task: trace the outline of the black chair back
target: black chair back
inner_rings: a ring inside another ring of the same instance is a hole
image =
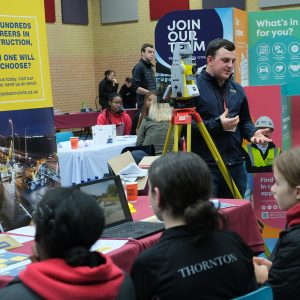
[[[121,152],[121,154],[122,154],[128,151],[133,152],[131,151],[141,150],[148,154],[150,156],[155,156],[155,148],[153,144],[149,145],[139,146],[129,146],[124,148]]]

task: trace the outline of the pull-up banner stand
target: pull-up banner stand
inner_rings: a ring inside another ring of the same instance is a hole
[[[0,146],[0,229],[5,231],[17,227],[27,225],[31,219],[33,207],[46,191],[56,186],[60,185],[56,158],[55,157],[56,147],[54,131],[53,112],[46,32],[44,1],[28,0],[0,1]]]
[[[181,42],[187,42],[191,43],[194,57],[198,68],[198,72],[206,65],[205,51],[207,46],[210,41],[216,38],[224,38],[234,42],[236,47],[236,52],[237,58],[235,72],[235,80],[243,85],[248,85],[248,37],[247,12],[234,8],[218,8],[216,9],[188,10],[175,11],[165,14],[158,22],[155,29],[156,67],[158,96],[160,97],[170,83],[170,68],[172,64],[173,54],[175,44]]]

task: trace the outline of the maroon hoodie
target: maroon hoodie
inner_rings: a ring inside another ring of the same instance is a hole
[[[287,218],[288,227],[292,227],[300,224],[300,203],[297,203],[297,204],[291,207],[287,212],[287,214],[286,218]]]
[[[49,259],[39,262],[35,262],[27,266],[26,270],[22,271],[19,276],[24,285],[25,285],[41,297],[47,299],[93,299],[110,300],[115,299],[119,292],[120,287],[124,279],[123,272],[112,262],[110,257],[101,255],[105,258],[105,263],[95,267],[82,266],[74,267],[70,266],[62,259],[57,258]]]

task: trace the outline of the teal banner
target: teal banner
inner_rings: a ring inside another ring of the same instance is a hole
[[[248,13],[249,43],[249,65],[250,85],[287,84],[287,95],[293,95],[293,85],[300,80],[300,10],[288,10],[284,11],[255,12]]]

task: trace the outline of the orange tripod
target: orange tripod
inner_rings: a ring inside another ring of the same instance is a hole
[[[171,120],[163,150],[164,155],[167,151],[169,146],[171,135],[174,129],[174,137],[173,152],[178,152],[178,148],[179,140],[183,125],[187,125],[186,151],[191,153],[191,129],[192,119],[194,119],[203,138],[208,147],[220,170],[233,196],[238,199],[242,199],[242,197],[228,170],[225,165],[223,160],[206,128],[200,115],[196,110],[194,106],[193,108],[188,108],[174,109],[173,111]]]

